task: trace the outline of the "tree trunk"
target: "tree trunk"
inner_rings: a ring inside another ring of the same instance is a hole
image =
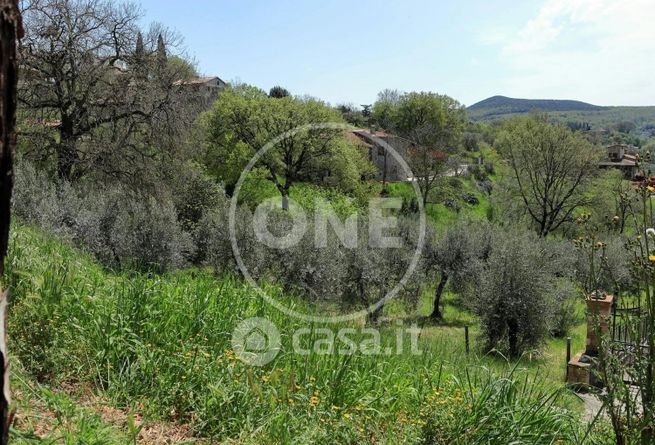
[[[20,13],[17,0],[0,0],[0,286],[4,279],[4,262],[8,247],[10,220],[10,208],[13,183],[13,159],[16,142],[15,124],[16,120],[16,95],[17,79],[16,40],[21,37],[23,32]],[[0,291],[0,370],[3,374],[0,378],[0,445],[8,444],[8,435],[13,415],[9,410],[10,401],[9,380],[9,365],[6,344],[5,319],[8,291]]]
[[[287,190],[283,190],[282,193],[282,210],[287,211],[289,210],[289,203],[288,196],[288,192]]]
[[[449,278],[449,274],[443,273],[440,281],[435,291],[435,297],[432,312],[430,316],[433,320],[442,321],[443,316],[440,310],[440,303],[443,292]]]
[[[73,134],[73,125],[70,118],[66,116],[62,116],[62,120],[60,132],[60,140],[58,145],[57,143],[57,169],[59,178],[68,181],[73,181],[73,171],[79,159],[75,147],[75,138]]]
[[[518,340],[518,325],[517,321],[512,319],[508,321],[508,335],[509,349],[509,353],[511,357],[516,357],[519,355]]]
[[[70,145],[66,142],[58,145],[57,164],[57,171],[59,179],[71,181],[73,173],[74,161],[74,152]]]
[[[367,323],[372,324],[378,324],[379,320],[384,308],[384,305],[381,305],[380,307],[368,313],[367,318]]]

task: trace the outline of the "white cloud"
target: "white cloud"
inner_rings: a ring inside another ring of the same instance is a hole
[[[517,96],[536,97],[573,98],[603,104],[655,105],[655,7],[655,0],[547,0],[537,15],[501,43],[500,59],[510,69],[510,76],[506,80],[504,93]]]

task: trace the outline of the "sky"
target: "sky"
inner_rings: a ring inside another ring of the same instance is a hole
[[[251,0],[189,0],[180,7],[180,0],[140,0],[144,12],[143,25],[159,22],[179,32],[185,39],[186,52],[195,60],[200,73],[251,84],[267,90],[276,85],[284,86],[294,94],[314,96],[334,104],[351,103],[356,105],[373,103],[379,91],[390,88],[405,91],[431,91],[452,96],[467,106],[494,95],[525,98],[574,99],[601,105],[655,105],[655,0],[410,0],[406,1],[332,0],[259,1]]]

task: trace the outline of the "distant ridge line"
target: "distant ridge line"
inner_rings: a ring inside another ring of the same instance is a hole
[[[580,101],[572,100],[540,99],[529,99],[513,98],[497,95],[483,100],[472,105],[467,108],[470,111],[489,111],[493,114],[522,113],[529,112],[534,110],[551,111],[599,111],[607,109],[612,107],[599,106]],[[482,114],[488,115],[487,112]]]

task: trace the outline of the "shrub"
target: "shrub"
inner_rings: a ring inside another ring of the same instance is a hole
[[[486,170],[478,164],[474,164],[474,165],[470,167],[470,173],[479,181],[484,181],[488,180],[488,174]]]
[[[451,198],[446,198],[443,202],[444,205],[448,208],[457,212],[461,211],[460,210],[460,206],[458,202],[455,199]]]
[[[418,213],[419,209],[418,199],[414,195],[409,198],[403,197],[402,206],[400,210],[401,214],[409,216],[410,215]]]
[[[223,203],[226,199],[224,190],[217,184],[215,180],[205,175],[200,171],[194,168],[188,168],[178,172],[172,185],[172,199],[176,209],[178,219],[184,230],[190,233],[194,231],[205,213]]]
[[[485,193],[489,195],[491,195],[491,194],[493,190],[493,184],[490,180],[486,179],[485,180],[479,181],[476,182],[477,186],[480,191]]]
[[[630,272],[631,255],[626,246],[625,240],[619,236],[613,236],[608,234],[603,243],[587,235],[583,235],[575,240],[575,244],[580,246],[584,243],[594,244],[588,249],[578,248],[576,252],[575,275],[584,292],[588,294],[598,289],[614,293],[631,289],[633,285],[633,278]]]
[[[458,190],[462,189],[463,186],[462,182],[460,178],[455,176],[449,176],[447,180],[449,186],[453,188]]]
[[[105,264],[114,267],[134,266],[145,269],[166,270],[183,266],[193,255],[194,248],[191,236],[180,227],[176,210],[171,201],[138,194],[118,185],[102,189],[82,184],[74,186],[66,182],[52,182],[45,173],[38,171],[27,161],[18,161],[16,171],[16,191],[12,203],[15,214],[22,219],[61,236],[79,245],[83,245]]]
[[[550,332],[554,337],[564,337],[568,334],[572,327],[576,325],[579,320],[579,316],[576,303],[580,297],[579,293],[572,284],[569,279],[559,279],[553,289],[551,298],[553,311]]]
[[[479,204],[479,200],[475,194],[469,192],[463,194],[462,199],[465,203],[472,205],[475,205]]]

